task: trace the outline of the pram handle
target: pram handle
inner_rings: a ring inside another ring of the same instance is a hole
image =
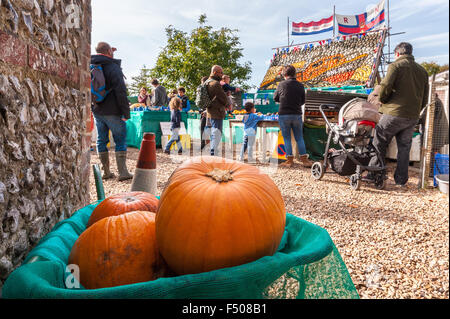
[[[327,108],[331,110],[335,110],[339,108],[338,107],[336,104],[322,104],[319,106],[319,110],[320,108],[321,110],[326,107]]]
[[[326,107],[328,109],[334,110],[338,109],[338,106],[335,104],[321,104],[319,107],[319,109],[326,123],[329,128],[334,130],[327,118],[326,114],[324,112],[323,108]]]

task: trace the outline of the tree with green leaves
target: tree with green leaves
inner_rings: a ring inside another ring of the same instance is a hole
[[[131,84],[127,85],[127,88],[130,95],[138,95],[142,87],[146,87],[148,91],[151,90],[150,83],[151,82],[150,69],[145,66],[147,65],[144,65],[140,71],[140,73],[138,76],[132,77],[132,81]]]
[[[449,68],[448,64],[444,65],[440,65],[433,61],[431,62],[425,62],[421,63],[421,66],[423,66],[430,76],[435,75],[433,74],[438,74],[445,71]]]
[[[449,64],[445,64],[441,66],[439,72],[439,73],[444,72],[449,70]]]
[[[241,45],[238,37],[235,33],[239,30],[233,30],[225,27],[215,30],[210,26],[206,25],[207,17],[203,13],[198,20],[199,26],[189,34],[177,29],[170,25],[166,28],[167,44],[158,55],[155,67],[150,70],[150,76],[158,79],[163,86],[169,91],[178,87],[182,86],[186,88],[187,94],[191,100],[195,100],[196,89],[200,84],[201,78],[205,76],[209,76],[213,65],[218,65],[222,66],[224,73],[230,76],[233,84],[247,90],[250,87],[245,83],[250,79],[251,73],[251,62],[245,62],[241,65],[240,60],[243,56]]]

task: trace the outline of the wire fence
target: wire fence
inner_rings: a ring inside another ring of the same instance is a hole
[[[430,82],[430,91],[429,104],[424,122],[423,137],[421,160],[421,177],[419,183],[419,187],[424,188],[430,186],[429,178],[434,176],[435,158],[437,154],[449,154],[449,91],[448,72],[447,77],[441,78],[433,78]]]

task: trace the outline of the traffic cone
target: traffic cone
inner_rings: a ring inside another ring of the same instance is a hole
[[[136,168],[133,179],[131,189],[132,192],[139,191],[147,192],[152,194],[156,196],[157,188],[157,181],[156,158],[156,142],[154,133],[145,133],[142,141]]]
[[[272,155],[272,159],[276,162],[277,160],[278,162],[283,161],[283,162],[287,160],[284,138],[283,137],[281,132],[280,130],[278,137],[278,141],[277,146]]]

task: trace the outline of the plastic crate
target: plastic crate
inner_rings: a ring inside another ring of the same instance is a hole
[[[449,155],[436,153],[435,155],[434,172],[434,187],[438,187],[438,183],[436,179],[437,174],[438,175],[449,174]]]

